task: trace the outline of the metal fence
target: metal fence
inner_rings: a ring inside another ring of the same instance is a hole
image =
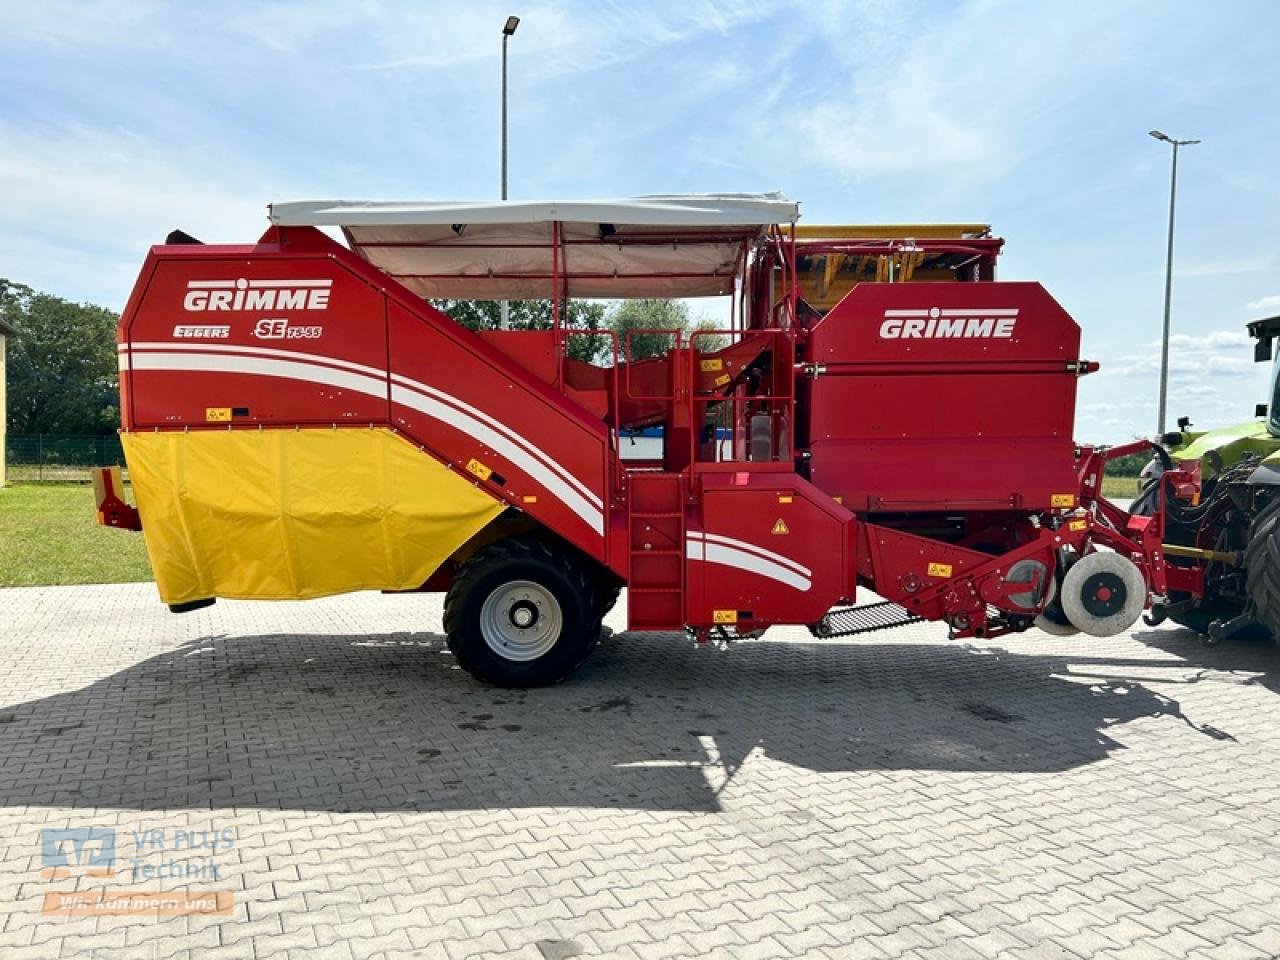
[[[114,434],[68,436],[64,435],[11,435],[6,436],[7,478],[9,482],[89,482],[88,468],[96,466],[124,465],[124,458],[119,436]]]

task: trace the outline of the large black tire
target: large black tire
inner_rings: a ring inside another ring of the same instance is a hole
[[[602,618],[608,614],[616,604],[620,596],[622,585],[620,581],[613,580],[597,582],[595,600],[598,615]]]
[[[445,598],[444,625],[449,647],[460,665],[479,680],[503,687],[533,687],[557,683],[579,666],[598,644],[601,630],[599,604],[583,563],[562,547],[538,538],[524,537],[497,541],[479,551],[460,568]]]
[[[1277,497],[1256,516],[1251,525],[1249,542],[1245,551],[1246,589],[1254,608],[1256,620],[1269,631],[1273,638],[1280,639],[1280,497]]]

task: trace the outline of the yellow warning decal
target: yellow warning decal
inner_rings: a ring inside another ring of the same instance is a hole
[[[789,504],[793,502],[793,495],[787,494],[779,494],[777,500],[778,503],[783,504]]]
[[[731,378],[728,374],[724,374],[714,379],[714,384],[717,386],[722,386],[730,382]]]
[[[715,372],[723,369],[723,362],[721,358],[712,358],[710,359],[702,359],[700,362],[700,368],[702,372]]]
[[[930,562],[927,568],[927,574],[929,577],[942,578],[950,578],[954,567],[950,564],[935,562]]]
[[[1075,506],[1076,500],[1076,495],[1071,493],[1059,493],[1051,495],[1050,501],[1053,508],[1067,508]]]
[[[788,535],[790,531],[784,520],[782,518],[778,518],[772,528],[771,533],[775,535]]]
[[[206,422],[230,422],[232,419],[232,409],[228,407],[210,407],[205,410]]]
[[[492,469],[486,466],[476,459],[472,458],[468,462],[466,466],[467,471],[483,480],[488,480],[493,473]]]
[[[1088,526],[1088,521],[1083,519],[1070,521],[1067,528],[1071,531],[1076,532],[1086,530]]]
[[[522,502],[528,504],[536,504],[538,500],[537,495],[524,495],[522,498]]]
[[[738,620],[738,612],[735,610],[727,610],[717,609],[713,611],[713,623],[720,624],[736,624]]]

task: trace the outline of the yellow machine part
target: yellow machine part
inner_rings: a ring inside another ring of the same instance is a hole
[[[420,586],[446,558],[505,509],[498,500],[387,429],[258,430],[124,433],[122,439],[143,531],[162,601],[173,604],[213,597],[252,599],[301,599],[364,589],[412,589]]]

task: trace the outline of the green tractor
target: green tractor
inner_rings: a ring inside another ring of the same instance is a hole
[[[1272,365],[1270,404],[1259,404],[1253,421],[1205,432],[1191,432],[1188,418],[1178,420],[1179,430],[1160,437],[1155,457],[1143,472],[1146,480],[1129,512],[1149,516],[1163,509],[1169,586],[1164,602],[1154,604],[1146,622],[1152,626],[1168,619],[1199,632],[1211,643],[1242,634],[1280,639],[1280,396],[1280,360]],[[1273,361],[1273,342],[1280,334],[1280,316],[1248,323],[1248,332],[1255,340],[1255,362]]]

